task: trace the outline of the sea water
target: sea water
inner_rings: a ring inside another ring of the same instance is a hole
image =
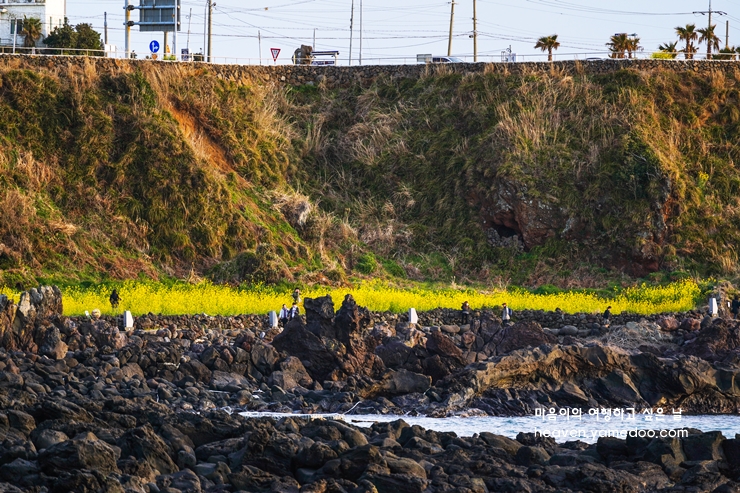
[[[608,437],[624,438],[628,435],[650,437],[681,437],[679,430],[691,428],[700,430],[704,432],[719,431],[727,438],[735,438],[735,434],[740,434],[740,415],[669,415],[660,417],[637,414],[632,418],[611,416],[608,420],[602,416],[585,415],[579,418],[558,416],[554,419],[543,416],[509,417],[458,417],[436,418],[413,416],[382,415],[306,414],[296,414],[244,412],[242,416],[253,417],[307,417],[315,419],[338,419],[350,424],[366,428],[377,422],[390,422],[401,418],[410,425],[418,425],[426,429],[443,432],[454,432],[459,436],[471,436],[478,433],[487,432],[514,438],[521,432],[536,433],[554,438],[558,442],[578,440],[588,443],[595,443],[599,437]]]

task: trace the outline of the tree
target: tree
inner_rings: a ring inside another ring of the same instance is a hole
[[[733,47],[726,47],[719,50],[719,54],[714,57],[715,59],[722,60],[735,60],[736,58],[737,48]]]
[[[630,42],[628,35],[624,33],[611,36],[610,42],[606,44],[610,51],[610,57],[612,58],[621,59],[625,58],[625,53],[628,51]]]
[[[641,38],[634,36],[627,38],[626,49],[627,53],[628,51],[629,58],[633,58],[637,52],[642,51],[643,47],[639,43]]]
[[[63,26],[57,27],[44,39],[44,43],[47,47],[54,48],[67,48],[71,49],[76,47],[77,34],[74,29],[69,23],[67,18],[65,18]],[[53,50],[52,54],[73,54],[73,52],[68,52],[64,50]]]
[[[712,49],[719,50],[720,46],[720,39],[715,33],[716,25],[710,25],[709,27],[700,29],[697,31],[700,35],[699,39],[699,43],[706,43],[707,49],[707,59],[712,59]]]
[[[541,49],[541,51],[548,51],[548,61],[551,62],[553,61],[553,50],[557,50],[560,46],[560,42],[557,41],[558,35],[554,34],[549,36],[544,36],[538,39],[538,40],[534,47],[537,49]]]
[[[55,28],[49,36],[43,41],[47,46],[54,49],[54,54],[75,54],[93,56],[98,55],[102,55],[104,47],[99,33],[94,30],[90,24],[82,23],[73,28],[65,17],[65,21],[63,26]]]
[[[100,55],[105,48],[100,34],[92,28],[92,25],[87,23],[82,23],[75,26],[75,29],[77,33],[77,39],[76,48],[79,50],[93,50],[98,53],[93,52],[91,53],[85,52],[83,54]]]
[[[28,18],[24,16],[23,26],[20,34],[24,36],[24,47],[31,48],[35,48],[37,40],[42,36],[42,25],[40,19],[36,18]]]
[[[695,24],[688,24],[684,27],[679,26],[675,28],[677,34],[680,40],[686,43],[684,50],[682,50],[685,56],[685,59],[692,59],[694,54],[697,50],[695,46],[693,45],[693,41],[698,40],[698,35]]]
[[[676,41],[674,42],[670,42],[659,45],[658,50],[663,53],[669,54],[671,59],[677,58],[677,50],[678,42]]]

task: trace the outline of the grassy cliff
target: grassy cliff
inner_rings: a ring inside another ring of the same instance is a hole
[[[210,277],[220,282],[263,281],[342,282],[354,276],[383,275],[445,281],[594,287],[625,276],[664,276],[683,270],[704,275],[734,275],[737,269],[740,220],[738,156],[740,131],[740,73],[701,75],[667,69],[647,72],[624,70],[598,75],[566,75],[556,72],[457,74],[441,68],[414,79],[380,78],[368,87],[362,84],[331,90],[315,85],[280,87],[258,77],[229,80],[203,66],[145,63],[99,66],[88,60],[29,67],[21,61],[0,62],[0,284],[30,283],[41,279],[98,280],[146,277]]]

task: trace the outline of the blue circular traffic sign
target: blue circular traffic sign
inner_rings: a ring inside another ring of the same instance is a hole
[[[156,53],[159,51],[160,47],[160,46],[157,40],[152,40],[149,46],[152,53]]]

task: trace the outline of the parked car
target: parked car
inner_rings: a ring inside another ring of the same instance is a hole
[[[447,56],[434,56],[436,57],[432,57],[431,63],[466,63],[461,59],[457,57]]]

